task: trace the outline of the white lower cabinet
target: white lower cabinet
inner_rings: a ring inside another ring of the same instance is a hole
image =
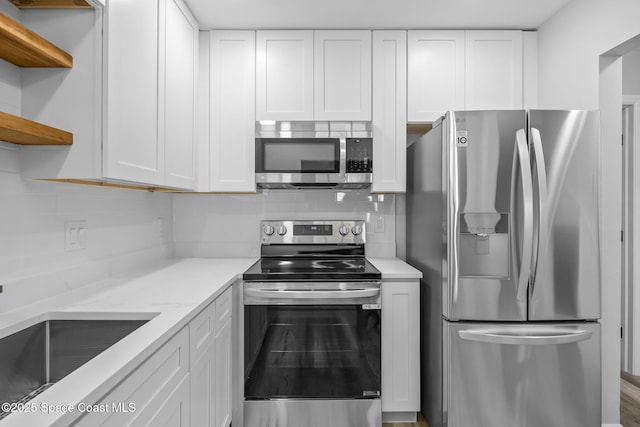
[[[420,308],[420,292],[418,280],[407,280],[403,281],[383,281],[382,286],[382,390],[381,394],[383,417],[384,422],[399,422],[415,420],[416,414],[420,409],[420,343],[419,330]]]
[[[109,408],[109,412],[88,412],[73,425],[78,426],[112,426],[116,427],[131,426],[155,426],[159,425],[188,426],[190,421],[189,404],[189,338],[188,329],[186,326],[145,361],[97,404],[101,407]]]
[[[197,316],[189,325],[191,340],[191,422],[192,426],[228,427],[231,422],[231,295],[232,289],[228,289]]]
[[[190,322],[138,367],[96,404],[109,410],[104,412],[87,412],[72,425],[85,427],[106,426],[121,427],[125,426],[228,427],[231,423],[231,287],[204,309]]]

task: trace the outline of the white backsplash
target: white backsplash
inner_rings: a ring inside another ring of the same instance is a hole
[[[395,257],[395,196],[387,194],[383,195],[373,195],[365,190],[354,191],[324,190],[266,190],[261,193],[245,195],[178,194],[174,196],[174,237],[177,256],[192,257],[259,257],[260,239],[260,231],[259,224],[261,220],[315,220],[353,219],[366,221],[366,254],[370,257]],[[378,220],[378,228],[376,233],[376,220]]]
[[[151,262],[173,255],[172,196],[166,194],[78,185],[41,182],[22,178],[20,167],[20,146],[0,142],[0,282],[4,287],[4,292],[0,294],[0,313],[51,295],[99,280],[142,263]],[[70,221],[85,221],[85,249],[65,251],[65,223]]]

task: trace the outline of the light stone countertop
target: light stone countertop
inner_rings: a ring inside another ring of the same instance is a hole
[[[383,280],[395,280],[418,279],[422,278],[422,273],[418,270],[398,258],[367,258],[377,269],[381,271]]]
[[[77,408],[79,403],[90,404],[95,403],[135,369],[239,278],[243,272],[255,262],[255,258],[186,258],[169,260],[114,277],[4,313],[0,314],[0,338],[44,320],[55,319],[147,319],[151,320],[29,402],[36,408],[63,406]],[[74,413],[62,410],[45,413],[40,410],[30,413],[15,413],[0,421],[0,427],[21,426],[65,426],[81,415],[76,409]],[[370,258],[371,262],[382,272],[383,279],[393,280],[416,279],[422,277],[420,272],[397,258]]]
[[[77,409],[79,403],[94,404],[182,328],[235,281],[241,273],[254,263],[256,259],[203,259],[190,258],[169,260],[162,264],[151,266],[97,283],[0,315],[0,338],[23,328],[47,319],[152,319],[142,326],[32,400],[37,411],[30,413],[13,413],[0,422],[0,426],[28,426],[67,425],[81,414],[77,412],[68,412],[55,410],[48,414],[39,409],[53,405],[68,405]]]

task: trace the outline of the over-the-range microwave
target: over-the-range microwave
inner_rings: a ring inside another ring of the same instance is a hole
[[[343,122],[299,121],[295,122],[273,121],[261,121],[256,123],[255,156],[256,182],[259,187],[273,189],[296,188],[322,188],[355,189],[365,188],[371,186],[373,165],[372,150],[372,127],[370,122]]]

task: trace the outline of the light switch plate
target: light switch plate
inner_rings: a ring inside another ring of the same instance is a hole
[[[79,221],[69,221],[65,222],[65,251],[72,251],[81,250],[86,248],[86,221],[83,220]]]

